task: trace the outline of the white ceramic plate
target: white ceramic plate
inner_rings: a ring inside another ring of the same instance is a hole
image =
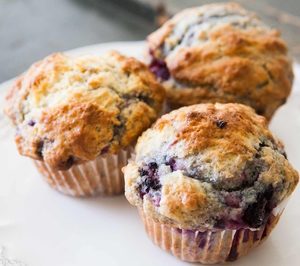
[[[3,255],[0,250],[0,266],[9,265],[4,263],[4,256],[17,259],[29,266],[63,266],[122,265],[141,266],[190,265],[180,261],[157,247],[147,238],[135,208],[129,205],[123,196],[108,198],[78,199],[64,196],[49,188],[39,175],[29,159],[18,155],[13,140],[13,133],[4,117],[0,113],[0,246],[5,247],[7,253]],[[299,265],[300,257],[300,209],[299,205],[300,193],[299,188],[293,195],[279,224],[269,239],[261,246],[253,251],[247,256],[231,264],[247,266],[256,264],[260,266]],[[287,153],[292,164],[299,170],[300,166],[300,92],[299,87],[300,68],[295,64],[296,80],[293,92],[287,104],[278,111],[270,126],[273,132],[285,142]],[[68,52],[72,54],[83,54],[87,53],[100,54],[109,49],[115,49],[127,54],[142,58],[143,42],[124,42],[97,45],[78,49]],[[0,85],[0,108],[3,109],[3,97],[11,81]]]

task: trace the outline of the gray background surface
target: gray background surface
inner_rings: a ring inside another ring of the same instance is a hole
[[[137,16],[132,15],[117,9],[112,9],[108,5],[101,8],[95,6],[88,1],[70,0],[0,0],[0,82],[13,77],[23,71],[33,62],[53,52],[66,50],[78,47],[97,43],[124,40],[138,40],[143,39],[146,34],[152,30],[154,26],[141,19]]]
[[[62,51],[82,46],[104,42],[134,40],[141,40],[157,27],[155,23],[140,16],[139,11],[131,12],[121,8],[107,0],[0,0],[0,83],[21,73],[33,62],[55,51]],[[300,49],[300,0],[274,0],[248,1],[240,1],[247,7],[257,11],[269,23],[280,28],[284,36],[289,42],[292,54],[299,59]],[[173,13],[186,6],[192,6],[213,1],[190,0],[186,1],[176,0],[164,0],[168,13]],[[143,2],[155,8],[158,1],[144,0],[130,0]]]

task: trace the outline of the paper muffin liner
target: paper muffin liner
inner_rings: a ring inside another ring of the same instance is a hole
[[[121,170],[127,163],[133,149],[131,146],[126,149],[122,149],[116,154],[108,154],[102,155],[91,161],[81,164],[72,166],[69,170],[63,171],[59,171],[52,168],[46,163],[42,161],[34,160],[34,162],[38,170],[44,177],[47,183],[53,188],[67,195],[80,197],[100,195],[117,195],[123,193],[124,189],[124,181],[123,174]]]
[[[200,231],[180,229],[154,221],[154,220],[146,215],[140,208],[139,213],[141,217],[148,235],[153,242],[161,248],[171,253],[178,258],[184,261],[193,262],[198,262],[204,264],[214,264],[229,261],[233,261],[246,254],[253,248],[257,246],[267,238],[277,223],[282,212],[270,216],[266,224],[257,230],[245,229],[231,230],[227,229],[221,230],[216,230]]]

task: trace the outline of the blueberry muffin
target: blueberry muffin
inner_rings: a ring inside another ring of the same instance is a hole
[[[156,244],[183,260],[192,262],[213,263],[235,260],[266,239],[276,224],[284,208],[287,199],[295,188],[298,181],[298,174],[289,163],[282,144],[275,138],[267,128],[265,118],[256,114],[252,108],[239,104],[214,104],[210,103],[184,107],[163,116],[139,138],[136,148],[136,157],[123,169],[125,176],[125,195],[130,203],[137,206],[145,224],[146,231]]]
[[[286,44],[281,38],[279,32],[266,25],[253,14],[247,11],[237,4],[233,3],[221,3],[219,4],[212,4],[185,10],[181,12],[148,37],[148,51],[150,56],[149,67],[162,83],[166,89],[169,106],[173,108],[199,103],[218,102],[226,103],[235,102],[248,105],[255,109],[257,113],[264,116],[269,120],[280,105],[284,104],[291,90],[293,75],[291,62],[288,57]]]
[[[15,141],[20,154],[33,158],[40,172],[44,175],[51,186],[66,194],[77,196],[84,196],[98,194],[114,194],[123,193],[124,183],[121,168],[126,165],[130,150],[139,135],[155,121],[161,108],[164,97],[164,89],[158,84],[153,75],[146,66],[135,59],[123,56],[116,52],[111,52],[101,56],[86,56],[72,57],[59,53],[51,55],[31,66],[28,71],[18,78],[7,95],[6,113],[12,121],[16,129]]]

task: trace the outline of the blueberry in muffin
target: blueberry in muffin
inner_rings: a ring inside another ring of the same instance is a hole
[[[28,71],[19,77],[7,95],[7,102],[6,111],[16,128],[16,143],[20,154],[33,158],[36,162],[40,171],[44,174],[51,185],[65,193],[73,195],[89,195],[101,192],[111,194],[122,192],[124,183],[122,179],[121,169],[126,163],[129,151],[139,135],[154,122],[160,111],[164,97],[164,91],[144,64],[133,58],[126,57],[116,52],[111,52],[101,56],[87,56],[72,57],[59,53],[51,55],[31,66]]]
[[[217,3],[188,9],[181,12],[176,15],[155,32],[148,36],[149,67],[166,89],[168,104],[172,108],[200,103],[217,102],[229,103],[234,102],[245,104],[255,109],[257,113],[264,116],[269,120],[280,105],[284,104],[291,90],[293,78],[292,65],[287,53],[287,48],[278,31],[273,29],[264,23],[254,14],[243,9],[240,5],[233,3]]]
[[[267,127],[265,118],[256,114],[252,108],[239,104],[214,104],[210,103],[190,106],[181,108],[163,116],[139,138],[136,148],[136,157],[123,169],[125,176],[125,195],[130,203],[137,206],[145,223],[146,230],[158,245],[184,260],[205,263],[217,263],[236,259],[246,253],[265,239],[276,224],[283,210],[286,200],[294,190],[298,181],[298,174],[289,163],[282,143],[274,137]]]

